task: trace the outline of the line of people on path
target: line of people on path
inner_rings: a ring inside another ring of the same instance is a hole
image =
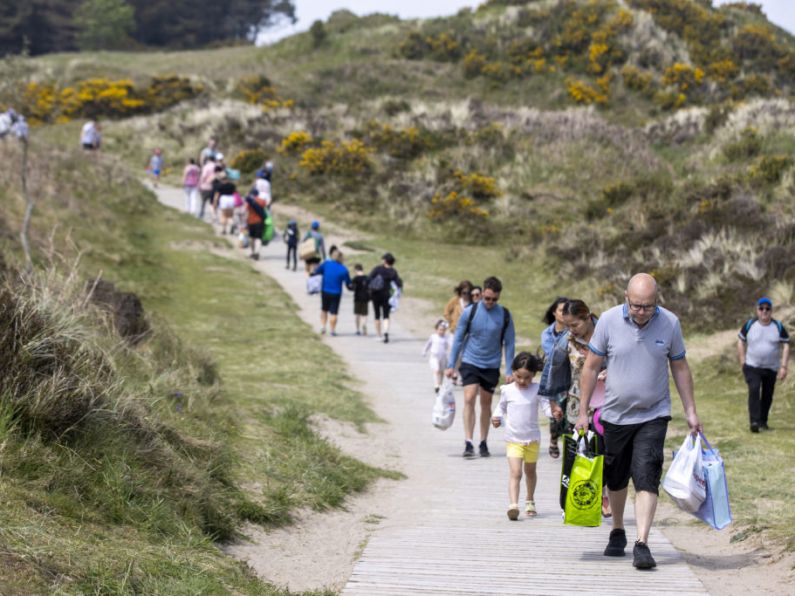
[[[390,318],[393,312],[397,310],[403,289],[403,282],[395,267],[396,258],[389,251],[383,255],[381,264],[375,266],[366,276],[362,264],[355,264],[353,279],[344,263],[344,255],[338,247],[332,246],[329,252],[329,258],[325,259],[324,239],[319,231],[319,222],[313,222],[312,227],[304,240],[316,249],[311,255],[307,252],[302,254],[310,280],[310,288],[312,278],[317,277],[321,279],[319,290],[321,297],[321,334],[325,334],[328,328],[331,336],[336,336],[338,315],[344,288],[354,293],[353,309],[356,327],[356,335],[367,335],[368,304],[372,303],[374,317],[375,337],[384,343],[389,343]],[[290,248],[288,244],[288,269],[289,265]]]
[[[659,304],[657,284],[652,276],[643,273],[633,276],[626,289],[624,302],[596,317],[582,300],[559,297],[550,306],[545,317],[548,326],[541,335],[544,357],[525,352],[515,355],[515,326],[510,312],[499,303],[503,290],[500,280],[492,276],[484,281],[479,303],[472,300],[472,283],[462,281],[445,309],[445,321],[453,332],[445,373],[448,378],[460,377],[463,387],[464,458],[471,459],[476,456],[474,436],[476,405],[480,403],[478,455],[490,456],[487,440],[490,426],[505,428],[506,451],[509,467],[509,519],[518,520],[520,483],[524,474],[526,487],[525,513],[529,518],[538,514],[534,499],[540,439],[539,409],[550,418],[550,457],[561,457],[557,441],[563,433],[594,432],[605,458],[602,515],[613,519],[604,556],[624,556],[627,543],[623,520],[630,479],[635,486],[637,535],[633,550],[633,566],[648,570],[656,565],[647,543],[656,508],[664,458],[664,441],[671,415],[669,369],[680,397],[690,433],[700,433],[703,429],[696,411],[692,377],[686,358],[684,341],[677,317]],[[440,339],[430,338],[426,348],[433,366],[447,344],[443,340],[444,325],[437,323],[436,332]],[[500,388],[500,401],[492,414],[492,398],[501,378],[500,367],[504,361],[505,382]],[[759,333],[747,324],[746,339]],[[783,342],[784,334],[778,334],[777,341]]]

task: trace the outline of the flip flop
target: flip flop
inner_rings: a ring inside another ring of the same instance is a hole
[[[560,451],[556,440],[554,443],[550,443],[549,450],[549,455],[554,459],[556,459],[560,457]]]

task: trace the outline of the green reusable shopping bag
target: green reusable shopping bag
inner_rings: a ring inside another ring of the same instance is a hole
[[[592,452],[576,453],[570,475],[564,511],[564,523],[570,525],[592,527],[600,526],[602,518],[601,512],[602,494],[603,456]]]

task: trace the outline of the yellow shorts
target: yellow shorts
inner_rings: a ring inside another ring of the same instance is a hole
[[[518,443],[507,442],[506,447],[506,456],[509,458],[520,458],[526,463],[534,463],[538,461],[539,449],[539,442],[533,442],[526,445]]]

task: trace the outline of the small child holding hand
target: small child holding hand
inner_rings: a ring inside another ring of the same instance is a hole
[[[509,465],[509,499],[510,503],[507,513],[509,520],[516,521],[519,516],[519,490],[523,469],[526,479],[527,496],[525,512],[529,518],[537,515],[534,499],[534,494],[537,480],[536,469],[541,435],[538,422],[539,406],[543,406],[544,414],[549,417],[551,413],[548,399],[538,395],[539,383],[532,383],[535,373],[543,369],[541,360],[530,353],[520,352],[512,362],[513,382],[501,387],[501,398],[492,418],[492,425],[496,428],[505,425],[506,454]]]

